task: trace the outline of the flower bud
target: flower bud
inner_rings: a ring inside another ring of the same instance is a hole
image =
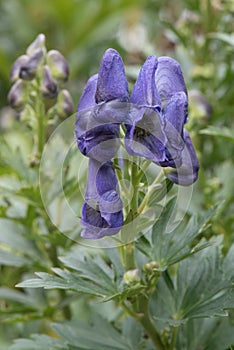
[[[10,80],[12,83],[16,82],[19,78],[19,74],[22,66],[24,66],[28,61],[29,57],[27,55],[23,55],[19,57],[18,57],[14,63],[13,64],[10,73]]]
[[[70,93],[68,92],[69,91],[64,89],[60,91],[58,95],[58,101],[56,106],[57,108],[57,114],[58,114],[60,118],[65,118],[72,114],[74,110],[74,107],[72,99]]]
[[[63,55],[58,51],[56,50],[50,50],[47,54],[47,63],[50,68],[52,75],[58,82],[66,82],[68,79],[69,74],[69,70],[67,62]]]
[[[146,263],[143,267],[143,271],[149,273],[156,271],[158,271],[159,267],[158,263],[156,261],[152,261],[148,263]]]
[[[45,35],[43,34],[39,34],[35,40],[29,45],[26,51],[27,55],[31,55],[38,49],[42,49],[44,54],[46,50],[45,45]]]
[[[141,274],[139,269],[134,269],[132,270],[128,270],[124,275],[124,279],[125,283],[129,285],[130,284],[135,284],[141,281]]]
[[[44,98],[52,99],[56,97],[58,93],[58,89],[57,84],[53,78],[50,71],[49,67],[46,65],[47,66],[43,66],[42,77],[41,93]]]
[[[8,94],[8,100],[9,104],[15,111],[20,112],[24,109],[25,104],[26,100],[26,89],[25,82],[19,78],[11,88]]]
[[[26,61],[24,65],[22,65],[19,73],[19,77],[24,80],[31,80],[35,78],[39,65],[42,63],[44,54],[42,49],[38,49],[30,56],[28,56],[28,61]]]

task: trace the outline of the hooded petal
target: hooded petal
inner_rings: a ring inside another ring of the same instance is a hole
[[[199,168],[199,164],[193,145],[188,132],[184,129],[184,134],[185,146],[182,152],[182,164],[181,166],[177,168],[167,172],[167,177],[173,182],[180,185],[185,186],[191,185],[193,183],[197,180]]]
[[[153,109],[160,110],[161,105],[157,89],[155,82],[155,74],[158,64],[158,59],[154,56],[149,56],[146,60],[140,71],[138,78],[133,88],[130,100],[130,102],[139,106],[149,107]]]
[[[133,110],[131,110],[132,115],[134,112],[135,116],[131,118],[136,120],[131,124],[126,125],[125,144],[127,151],[130,155],[137,156],[141,156],[146,158],[157,163],[161,161],[165,160],[165,136],[162,129],[160,117],[159,117],[158,113],[153,110],[146,108],[142,108]]]
[[[165,144],[166,142],[165,135],[162,129],[161,109],[159,97],[155,83],[155,72],[157,68],[157,58],[154,56],[149,56],[142,67],[137,80],[133,88],[132,94],[130,98],[131,105],[130,110],[130,122],[126,126],[127,131],[125,137],[125,145],[129,154],[141,156],[155,162],[159,162],[165,160]]]
[[[128,84],[125,73],[123,62],[121,57],[117,51],[110,48],[104,54],[101,62],[99,71],[98,76],[97,89],[95,97],[96,103],[106,102],[114,100],[118,100],[124,102],[129,100]]]
[[[169,100],[165,106],[163,111],[164,125],[164,131],[166,135],[167,141],[166,146],[166,150],[167,160],[160,165],[164,166],[173,166],[173,167],[181,165],[181,153],[184,147],[184,141],[183,130],[185,121],[187,117],[188,102],[186,94],[183,92],[178,92],[173,95]]]
[[[97,86],[98,74],[94,75],[90,78],[89,79],[85,87],[78,104],[77,113],[83,110],[85,110],[95,105],[95,95],[97,87]]]
[[[182,72],[179,63],[175,60],[169,57],[163,56],[158,59],[158,67],[155,76],[155,80],[159,95],[162,102],[169,99],[172,95],[178,92],[183,91],[187,96],[187,91]]]

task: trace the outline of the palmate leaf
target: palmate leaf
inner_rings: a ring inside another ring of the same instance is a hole
[[[157,318],[168,322],[172,325],[177,325],[194,318],[220,316],[227,316],[226,310],[234,307],[234,290],[232,282],[234,277],[234,272],[230,273],[230,267],[227,268],[227,264],[226,259],[232,259],[232,267],[234,262],[233,248],[231,256],[223,260],[221,256],[221,238],[210,240],[210,246],[204,250],[180,262],[178,268],[177,274],[175,278],[171,278],[167,271],[165,272],[158,282],[157,289],[157,293],[153,302],[154,308],[159,312]]]
[[[165,271],[167,267],[178,262],[195,253],[207,247],[208,242],[204,242],[194,247],[192,244],[195,238],[206,228],[206,224],[213,215],[217,209],[213,208],[199,218],[195,217],[191,218],[188,223],[182,221],[177,225],[173,231],[169,232],[167,226],[170,219],[173,215],[174,209],[176,202],[176,198],[172,198],[167,204],[163,210],[159,218],[154,225],[150,234],[143,237],[138,241],[137,247],[140,250],[152,260],[156,261],[161,271]]]
[[[225,317],[222,320],[217,318],[195,319],[190,321],[184,325],[181,326],[178,333],[177,342],[177,348],[181,350],[195,350],[199,349],[214,350],[222,350],[231,348],[234,343],[234,338],[233,325],[230,321],[230,319]]]
[[[100,297],[104,299],[112,298],[120,293],[119,286],[119,280],[120,276],[115,275],[118,268],[110,267],[104,259],[98,255],[94,256],[79,250],[68,255],[68,256],[61,258],[61,260],[67,268],[65,269],[55,268],[53,269],[54,275],[42,272],[35,273],[39,277],[37,278],[28,280],[19,284],[18,287],[26,287],[35,288],[42,287],[46,289],[60,288],[61,289],[69,289],[79,293],[82,293]]]
[[[53,330],[59,338],[59,339],[37,334],[32,335],[30,339],[17,339],[9,350],[35,350],[48,349],[79,350],[148,350],[152,350],[152,343],[147,339],[144,338],[144,332],[138,322],[129,318],[124,321],[121,329],[114,327],[110,322],[95,314],[91,322],[83,322],[77,319],[69,322],[56,323],[52,325]]]
[[[70,350],[70,347],[69,347],[62,341],[55,338],[50,337],[46,335],[43,335],[35,334],[31,336],[31,339],[19,339],[15,340],[14,344],[8,349],[11,350],[40,350],[44,349],[63,350]]]
[[[34,263],[35,262],[40,262],[41,258],[39,251],[33,241],[29,240],[27,236],[27,228],[23,225],[9,219],[0,218],[0,263],[4,265],[15,266],[22,266]]]

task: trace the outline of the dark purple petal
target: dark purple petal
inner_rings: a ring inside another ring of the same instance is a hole
[[[81,237],[87,239],[99,239],[105,236],[108,236],[116,234],[120,231],[123,223],[123,215],[122,211],[112,214],[105,215],[106,219],[102,217],[101,212],[91,207],[85,202],[82,209],[82,217],[81,224],[83,229],[81,233]]]
[[[162,129],[161,120],[160,115],[152,109],[148,108],[135,108],[137,107],[131,109],[131,119],[133,120],[132,125],[128,124],[126,126],[125,144],[127,151],[130,155],[137,156],[141,156],[146,158],[152,161],[157,163],[165,160],[165,144],[166,142],[164,133]]]
[[[181,166],[177,168],[167,172],[167,177],[173,182],[180,185],[185,186],[191,185],[193,183],[197,180],[199,168],[199,164],[193,145],[188,132],[184,129],[184,134],[185,146],[182,152],[182,164]]]
[[[185,121],[187,117],[188,102],[186,94],[183,92],[178,92],[173,95],[169,100],[165,106],[163,111],[164,125],[164,131],[166,135],[167,141],[166,146],[166,150],[167,160],[160,165],[164,166],[170,166],[177,167],[181,165],[181,153],[184,147],[184,143],[183,130]]]
[[[160,110],[161,105],[157,89],[155,82],[155,74],[158,64],[158,59],[154,56],[149,56],[145,62],[141,69],[137,80],[133,88],[132,93],[130,98],[130,102],[139,106],[149,107],[153,109]]]
[[[169,99],[174,94],[178,92],[183,91],[187,96],[187,91],[182,72],[179,63],[175,60],[167,56],[158,58],[158,67],[155,76],[155,80],[159,95],[162,102]]]
[[[96,120],[103,124],[108,123],[127,123],[129,120],[129,112],[130,106],[129,102],[124,102],[116,100],[97,104],[94,109],[94,116]]]
[[[98,74],[94,75],[90,78],[89,79],[86,85],[79,101],[77,111],[77,115],[80,117],[81,116],[78,112],[82,111],[83,110],[89,109],[89,108],[94,106],[95,104],[95,95],[97,87]]]
[[[97,239],[106,236],[118,233],[123,223],[122,202],[117,191],[117,180],[115,172],[112,166],[112,162],[108,162],[103,164],[91,159],[89,161],[88,177],[87,186],[85,197],[85,202],[82,208],[82,218],[81,222],[83,229],[81,236],[84,238],[90,238]]]
[[[80,135],[76,127],[75,133],[78,147],[81,153],[86,156],[90,158],[98,160],[100,162],[105,162],[113,158],[118,150],[120,142],[118,137],[119,133],[119,125],[113,124],[108,124],[104,125],[101,125],[90,130]]]
[[[113,100],[117,100],[125,102],[129,100],[128,84],[125,73],[123,62],[121,57],[117,51],[113,49],[108,49],[104,54],[101,62],[99,71],[98,76],[97,90],[95,95],[96,103],[107,102]]]

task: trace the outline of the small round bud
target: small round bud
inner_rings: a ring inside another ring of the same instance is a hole
[[[42,49],[37,49],[30,57],[29,55],[28,61],[24,64],[22,65],[19,73],[19,77],[24,80],[31,80],[35,78],[37,71],[39,66],[43,61],[44,54]]]
[[[67,62],[63,55],[58,51],[56,50],[50,50],[47,54],[47,63],[50,68],[52,75],[58,82],[62,82],[63,83],[67,81],[68,79],[69,74],[69,70]]]
[[[18,57],[14,63],[13,64],[10,73],[10,80],[13,84],[15,82],[19,79],[19,75],[21,67],[25,65],[28,61],[29,57],[27,55],[23,55],[19,57]]]
[[[152,261],[148,263],[146,263],[143,267],[143,271],[147,272],[148,273],[155,272],[153,271],[158,271],[159,267],[158,263],[156,261]]]
[[[28,47],[26,51],[27,55],[31,55],[38,49],[42,49],[45,54],[46,49],[45,46],[45,35],[43,34],[39,34],[36,38]]]
[[[42,79],[41,92],[43,97],[45,98],[52,99],[56,97],[58,93],[58,89],[57,84],[53,78],[50,71],[49,67],[46,65],[47,66],[43,66],[42,75]]]
[[[124,282],[129,285],[130,284],[135,284],[141,281],[141,273],[139,269],[135,269],[131,270],[127,270],[129,271],[125,272],[124,277]]]
[[[63,119],[69,116],[73,113],[74,109],[74,106],[70,93],[68,92],[69,91],[64,89],[59,92],[58,97],[57,106],[56,104],[57,112],[58,116]]]
[[[26,89],[25,82],[19,78],[11,88],[8,94],[8,100],[9,104],[15,111],[20,112],[24,109],[25,104],[26,100]]]

